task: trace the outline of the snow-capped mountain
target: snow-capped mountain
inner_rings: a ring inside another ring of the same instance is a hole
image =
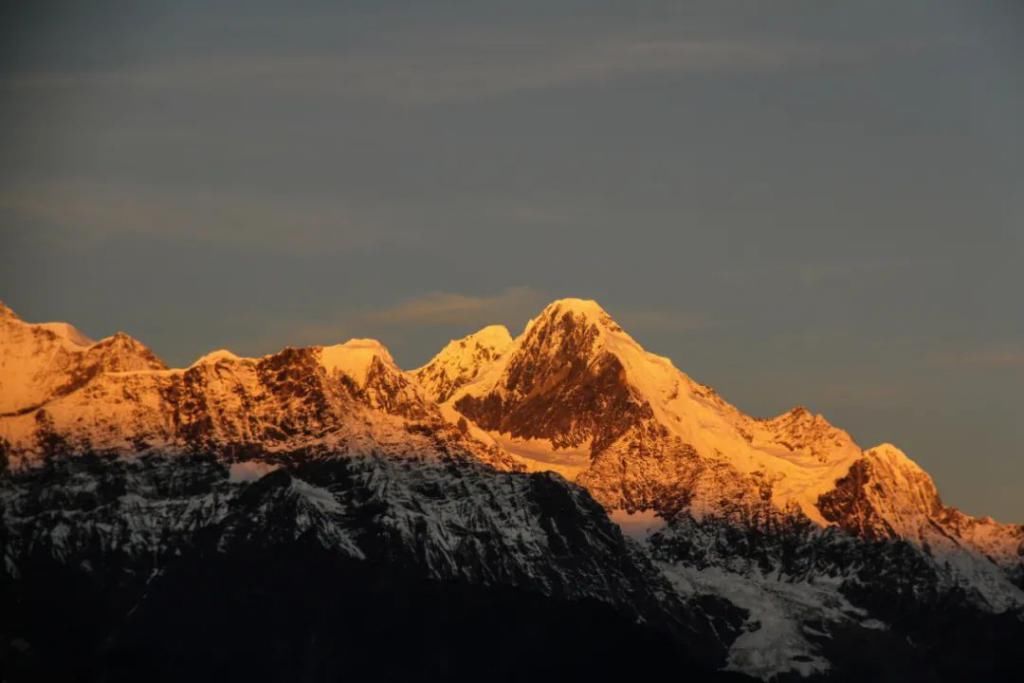
[[[430,397],[435,401],[440,403],[448,399],[456,390],[477,378],[483,370],[499,360],[513,341],[508,329],[502,325],[491,325],[461,339],[451,341],[427,364],[413,371],[413,374]]]
[[[449,404],[484,430],[531,469],[548,469],[550,464],[575,469],[576,479],[610,510],[653,510],[666,517],[685,512],[696,517],[746,514],[767,499],[778,514],[797,511],[821,528],[832,524],[868,540],[902,538],[937,552],[943,548],[967,548],[1006,567],[1020,566],[1021,527],[972,518],[942,504],[931,478],[896,447],[886,444],[863,452],[849,434],[801,406],[772,419],[756,419],[742,413],[707,386],[695,382],[665,358],[646,352],[596,302],[571,299],[554,302],[532,321],[498,361],[451,397]]]
[[[756,637],[738,639],[729,665],[766,678],[787,670],[809,675],[830,670],[821,646],[803,632],[813,621],[816,634],[852,630],[864,633],[886,623],[862,612],[848,597],[866,601],[863,591],[891,595],[906,590],[915,597],[961,594],[976,608],[997,613],[1024,605],[1024,527],[971,517],[942,503],[929,476],[897,448],[885,444],[865,451],[847,433],[801,407],[769,420],[748,417],[706,386],[692,380],[664,358],[646,352],[593,301],[563,300],[549,305],[510,346],[503,358],[453,395],[443,408],[467,418],[531,470],[555,470],[587,488],[625,527],[639,524],[642,538],[679,586],[726,595],[751,611]]]
[[[257,454],[281,454],[301,451],[408,454],[471,458],[504,469],[516,469],[515,463],[497,448],[476,441],[443,419],[437,405],[427,397],[413,377],[397,368],[386,348],[374,340],[353,340],[334,346],[285,349],[263,358],[243,358],[222,350],[204,356],[186,369],[167,369],[144,345],[122,334],[91,345],[77,337],[56,335],[53,324],[30,325],[7,314],[7,329],[14,331],[3,351],[7,363],[31,370],[4,374],[12,409],[0,417],[0,436],[6,443],[7,458],[14,463],[31,462],[43,454],[87,452],[218,452],[242,457]]]
[[[0,306],[0,506],[5,576],[37,601],[48,594],[34,576],[57,571],[124,582],[126,601],[153,606],[148,589],[174,593],[208,560],[292,552],[296,543],[364,578],[364,566],[402,570],[403,581],[455,582],[492,596],[508,587],[565,606],[573,616],[584,602],[643,623],[644,638],[664,637],[689,649],[684,660],[761,677],[878,674],[901,662],[911,680],[955,680],[954,673],[995,675],[1009,661],[1000,649],[978,660],[979,648],[996,648],[1024,631],[1024,527],[967,515],[944,504],[928,474],[888,443],[864,451],[847,433],[803,407],[766,420],[750,417],[661,357],[647,352],[594,301],[564,299],[548,305],[515,340],[503,326],[492,326],[450,343],[426,365],[410,372],[400,369],[380,341],[361,339],[246,358],[218,349],[185,368],[169,369],[142,344],[122,333],[94,343],[65,323],[28,324]],[[971,625],[969,634],[945,623],[952,616]],[[880,653],[876,660],[855,655],[860,645]],[[0,622],[0,636],[21,624]]]
[[[73,392],[102,373],[165,369],[163,363],[145,347],[122,332],[95,343],[68,323],[28,324],[19,319],[10,308],[0,302],[0,415],[7,416],[30,411],[48,400]]]

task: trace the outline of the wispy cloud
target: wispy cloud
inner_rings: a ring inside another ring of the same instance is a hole
[[[934,352],[928,358],[933,364],[945,367],[967,367],[991,369],[1024,369],[1024,345],[1005,344],[973,349]]]
[[[921,49],[921,45],[818,42],[791,39],[713,38],[659,38],[655,32],[588,36],[548,36],[542,41],[530,34],[499,32],[453,36],[449,42],[412,37],[410,44],[344,54],[229,54],[125,67],[103,71],[23,73],[0,79],[0,86],[17,89],[94,88],[181,89],[216,92],[257,89],[278,94],[313,92],[360,99],[371,98],[409,105],[475,100],[522,91],[607,83],[641,76],[722,73],[769,73],[785,69],[862,63],[886,55],[910,53]]]
[[[265,321],[246,320],[244,327],[256,330],[226,342],[227,347],[240,354],[259,355],[275,352],[285,346],[309,346],[338,344],[354,337],[376,337],[389,346],[399,342],[408,335],[424,328],[450,327],[453,335],[491,324],[509,324],[513,335],[520,331],[514,327],[540,311],[550,297],[530,287],[510,287],[492,295],[472,295],[450,292],[433,292],[408,298],[393,305],[374,310],[344,310],[314,318]]]
[[[290,198],[262,193],[104,184],[80,181],[11,187],[0,191],[0,211],[14,216],[19,220],[6,222],[16,230],[20,224],[34,231],[41,225],[59,232],[62,238],[91,240],[136,235],[236,245],[259,245],[272,241],[276,248],[360,249],[387,243],[408,243],[421,239],[413,227],[387,215],[387,211],[347,203],[334,197]]]
[[[447,292],[434,292],[411,298],[391,307],[365,314],[365,320],[372,323],[389,326],[432,325],[483,325],[519,319],[539,311],[547,299],[542,293],[529,287],[512,287],[490,296],[478,296]]]

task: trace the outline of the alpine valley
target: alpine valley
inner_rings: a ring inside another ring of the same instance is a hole
[[[170,369],[143,344],[122,333],[93,343],[67,323],[29,324],[0,304],[0,678],[11,681],[266,680],[280,681],[391,680],[1020,680],[1024,665],[1024,527],[970,516],[943,503],[930,476],[893,444],[862,448],[848,433],[802,407],[768,419],[750,417],[661,357],[648,353],[594,301],[567,299],[548,304],[515,339],[499,324],[452,342],[422,368],[403,371],[380,342],[358,338],[336,346],[290,348],[256,359],[216,350],[186,368]]]

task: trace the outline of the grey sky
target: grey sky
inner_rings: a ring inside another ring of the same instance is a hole
[[[66,319],[96,338],[124,328],[173,364],[185,364],[216,346],[256,355],[290,344],[332,343],[354,336],[378,336],[405,367],[417,366],[452,338],[491,322],[506,322],[515,331],[548,300],[561,296],[595,297],[642,342],[753,415],[769,415],[803,403],[851,431],[863,446],[892,440],[934,474],[947,501],[969,510],[1024,523],[1024,133],[1024,14],[1019,3],[873,2],[716,2],[704,3],[164,3],[8,3],[0,21],[0,296],[28,320]]]

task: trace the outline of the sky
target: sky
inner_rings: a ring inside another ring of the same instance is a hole
[[[893,441],[934,476],[946,503],[1008,521],[1024,521],[1024,5],[1010,2],[541,2],[98,2],[5,3],[0,11],[0,297],[27,321],[66,320],[96,339],[124,329],[178,367],[217,347],[257,356],[288,345],[329,344],[367,335],[381,339],[404,368],[419,366],[450,339],[499,321],[516,332],[549,301],[566,295],[596,299],[640,342],[756,417],[804,405],[849,431],[863,447]]]

